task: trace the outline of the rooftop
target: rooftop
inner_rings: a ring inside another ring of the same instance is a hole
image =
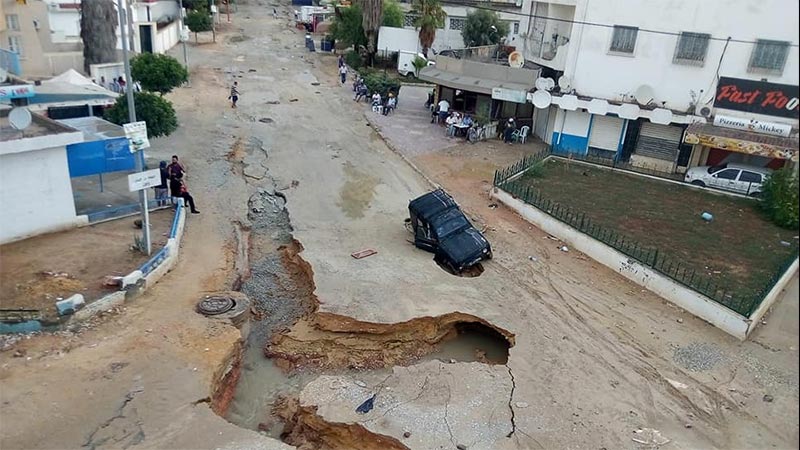
[[[79,131],[83,132],[84,136],[84,142],[87,142],[112,138],[126,137],[123,127],[107,121],[98,117],[90,116],[80,118],[64,119],[58,120],[58,123],[65,125]]]
[[[32,118],[31,124],[23,130],[18,130],[12,127],[9,122],[8,115],[11,109],[0,109],[0,142],[11,141],[26,138],[38,137],[57,134],[75,132],[75,130],[65,125],[60,124],[54,121],[34,113],[31,114]]]

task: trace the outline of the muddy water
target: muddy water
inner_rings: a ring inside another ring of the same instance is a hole
[[[437,350],[423,357],[422,360],[431,360],[436,359],[447,362],[453,360],[461,362],[482,362],[492,364],[504,364],[508,361],[509,344],[502,336],[487,327],[464,326],[457,326],[457,335],[449,337],[438,344]]]

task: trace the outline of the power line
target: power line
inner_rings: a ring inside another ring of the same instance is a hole
[[[613,28],[621,25],[616,25],[566,19],[544,16],[529,13],[510,11],[478,5],[468,5],[454,1],[445,1],[440,2],[445,5],[465,7],[490,11],[512,15],[528,17],[530,19],[543,19],[566,23],[606,28]],[[740,39],[736,39],[729,37],[715,37],[709,35],[709,40],[748,44],[757,44],[759,41],[755,41]],[[641,28],[635,27],[639,32],[680,37],[681,32],[674,32]],[[798,47],[800,44],[788,42],[789,47]]]

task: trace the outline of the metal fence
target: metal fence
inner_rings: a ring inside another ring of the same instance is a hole
[[[681,284],[748,318],[761,303],[766,295],[775,285],[779,279],[797,257],[797,248],[757,293],[734,292],[722,286],[707,273],[699,272],[677,258],[671,257],[656,247],[643,245],[619,232],[596,224],[585,212],[577,211],[557,202],[544,198],[539,190],[526,186],[518,178],[533,166],[542,162],[550,156],[547,151],[527,157],[508,167],[495,172],[494,185],[553,217],[594,238]]]

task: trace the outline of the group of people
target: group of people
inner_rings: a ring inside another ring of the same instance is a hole
[[[184,201],[184,206],[188,206],[192,214],[198,214],[201,212],[196,209],[194,198],[189,192],[185,179],[187,171],[185,167],[179,160],[178,155],[173,155],[170,165],[165,161],[161,161],[159,165],[160,167],[161,184],[155,187],[155,195],[158,206],[166,206],[168,202],[168,193],[174,198],[182,198]]]
[[[378,92],[374,92],[370,98],[369,96],[369,91],[363,78],[357,76],[353,84],[354,95],[353,100],[359,103],[362,99],[366,101],[369,97],[371,100],[371,106],[373,111],[380,112],[385,116],[397,108],[397,97],[393,92],[389,92],[385,97]]]
[[[466,138],[466,132],[475,122],[469,114],[462,114],[458,112],[453,112],[444,120],[447,127],[447,135],[451,137],[455,137],[459,130],[464,130],[464,135]]]
[[[104,88],[116,93],[125,93],[126,91],[127,84],[124,78],[120,75],[118,78],[114,78],[109,82],[107,82],[104,76],[101,76],[100,81],[100,85]],[[137,81],[133,83],[134,92],[141,92],[141,84]]]

